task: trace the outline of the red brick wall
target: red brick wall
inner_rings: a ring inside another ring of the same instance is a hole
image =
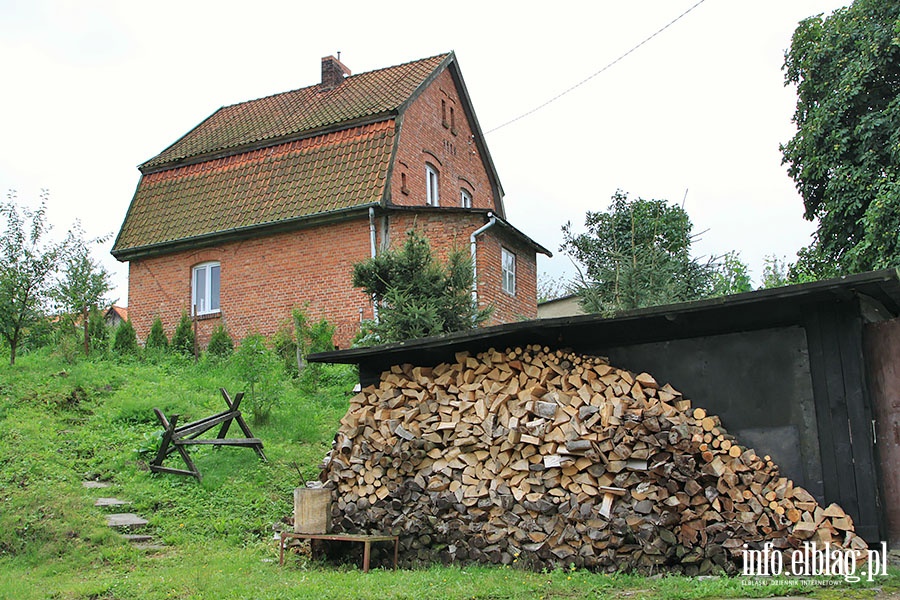
[[[213,327],[223,322],[233,338],[238,341],[250,333],[271,335],[289,322],[291,309],[309,303],[308,314],[313,319],[326,318],[337,327],[335,341],[341,348],[347,348],[358,330],[361,309],[364,318],[372,318],[371,302],[362,292],[352,286],[352,265],[370,256],[369,221],[364,217],[340,223],[221,245],[217,247],[174,253],[160,257],[131,261],[129,281],[129,315],[140,339],[145,340],[155,316],[159,316],[170,339],[182,311],[188,311],[191,300],[191,268],[199,263],[215,260],[221,264],[220,315],[198,321],[199,345],[205,347]],[[519,244],[496,225],[478,238],[477,257],[480,305],[494,304],[495,310],[489,325],[537,317],[535,252]],[[486,222],[483,214],[436,211],[418,213],[392,213],[376,218],[378,246],[401,247],[409,228],[415,227],[428,237],[437,256],[443,261],[453,247],[470,252],[469,235]],[[517,253],[517,289],[514,298],[501,290],[500,245]]]
[[[479,305],[483,307],[492,304],[496,307],[487,325],[506,323],[537,318],[536,280],[536,258],[534,250],[520,243],[499,225],[495,225],[477,237],[476,258]],[[444,262],[450,249],[457,248],[470,252],[470,234],[487,223],[484,214],[448,213],[436,211],[424,211],[419,213],[392,213],[388,221],[389,241],[392,248],[401,246],[409,229],[416,228],[428,238],[436,255]],[[501,245],[517,255],[517,277],[516,294],[512,296],[502,290],[501,269]],[[381,242],[383,221],[379,221],[379,245]]]
[[[238,341],[250,333],[272,334],[289,322],[291,309],[309,302],[308,315],[313,319],[325,317],[337,328],[335,340],[340,347],[347,347],[358,329],[361,308],[364,318],[372,318],[371,303],[363,293],[351,285],[352,265],[370,256],[369,225],[367,218],[358,218],[346,222],[255,239],[224,244],[218,247],[175,253],[155,258],[131,261],[129,277],[129,314],[139,338],[144,340],[155,317],[160,317],[170,338],[182,312],[188,310],[191,299],[191,268],[198,263],[217,259],[221,265],[220,315],[199,321],[199,339],[201,347],[205,346],[214,327],[223,322],[233,338]]]
[[[466,118],[462,105],[450,72],[445,69],[425,91],[405,111],[401,126],[397,153],[391,181],[391,202],[398,205],[411,206],[424,206],[426,202],[425,179],[425,164],[430,163],[439,170],[440,205],[446,207],[460,207],[460,191],[464,186],[472,195],[474,208],[499,210],[480,154],[472,139],[472,129]],[[450,124],[451,107],[453,111],[453,128]],[[441,114],[446,113],[446,127]],[[404,176],[407,185],[403,189]]]
[[[480,304],[493,304],[495,308],[489,325],[514,322],[537,317],[536,279],[537,275],[536,258],[534,250],[514,239],[499,226],[494,226],[481,236],[477,251],[478,292]],[[515,294],[511,295],[502,289],[501,246],[516,254],[516,279]]]

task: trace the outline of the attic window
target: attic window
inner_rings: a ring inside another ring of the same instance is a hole
[[[409,193],[409,190],[407,186],[407,178],[406,173],[401,173],[401,192],[406,195],[410,194]]]
[[[455,118],[454,109],[452,106],[449,108],[450,114],[450,129],[452,134],[455,135],[457,134],[457,131],[455,123]]]
[[[472,208],[472,196],[470,192],[464,188],[461,191],[461,206],[464,208]]]
[[[448,128],[449,126],[447,115],[447,105],[446,100],[441,99],[441,120],[443,128]],[[452,114],[452,106],[451,108],[451,116]]]
[[[429,163],[426,163],[426,204],[430,206],[439,206],[439,175],[437,169]]]
[[[195,266],[192,270],[192,311],[198,316],[220,312],[220,262],[207,262]]]

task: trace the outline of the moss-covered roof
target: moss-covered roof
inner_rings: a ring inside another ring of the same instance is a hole
[[[162,246],[176,241],[238,231],[379,202],[382,197],[395,134],[394,121],[388,120],[225,157],[148,174],[142,178],[113,250],[115,256],[126,259],[130,251]]]
[[[155,157],[141,165],[142,170],[152,169],[194,157],[327,128],[338,124],[383,114],[398,110],[450,54],[443,54],[413,62],[350,76],[334,89],[323,90],[319,84],[221,108],[176,142]]]
[[[437,71],[451,61],[450,53],[348,77],[332,90],[317,85],[222,108],[154,158],[141,165],[142,177],[111,253],[122,261],[140,253],[163,251],[175,243],[294,221],[322,214],[370,205],[382,201],[388,175],[396,130],[394,118]]]

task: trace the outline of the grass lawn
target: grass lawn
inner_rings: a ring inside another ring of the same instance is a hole
[[[208,416],[226,408],[216,388],[237,392],[242,387],[228,361],[195,363],[170,357],[157,361],[80,360],[71,364],[44,350],[19,357],[13,368],[0,358],[0,598],[151,598],[418,598],[698,598],[767,597],[799,592],[818,598],[878,598],[900,593],[900,571],[871,584],[815,585],[751,585],[743,578],[642,577],[561,570],[539,574],[508,567],[436,566],[419,570],[361,572],[352,566],[332,566],[295,554],[280,568],[272,525],[292,513],[292,490],[304,479],[316,478],[319,464],[346,409],[355,376],[351,369],[324,368],[317,383],[285,380],[280,399],[266,424],[251,424],[254,434],[263,440],[269,462],[263,464],[250,449],[197,447],[190,450],[203,476],[202,484],[182,476],[151,474],[147,467],[161,432],[151,408],[180,414],[182,423]],[[133,503],[123,509],[150,520],[142,532],[153,534],[156,549],[139,549],[105,526],[106,509],[94,507],[95,499],[113,496]],[[110,482],[110,489],[90,489],[82,486],[84,479]],[[170,455],[166,463],[180,467],[177,455]]]

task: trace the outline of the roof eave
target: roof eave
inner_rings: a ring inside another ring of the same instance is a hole
[[[510,233],[521,242],[535,250],[535,252],[551,257],[553,253],[495,213],[494,209],[430,206],[419,206],[399,205],[391,204],[385,210],[399,212],[418,212],[441,213],[470,214],[478,214],[484,216],[486,219],[492,216],[496,218],[497,224]]]
[[[512,225],[507,221],[501,217],[497,217],[497,222],[505,229],[511,232],[516,237],[534,249],[538,253],[543,254],[548,257],[552,257],[553,255],[551,251],[547,249],[523,232]]]
[[[364,216],[370,207],[380,207],[380,202],[376,201],[345,208],[261,224],[236,228],[152,244],[123,249],[114,249],[110,252],[118,261],[123,262],[177,252],[189,249],[194,249],[268,235],[272,235],[304,228],[334,223],[359,216]]]

